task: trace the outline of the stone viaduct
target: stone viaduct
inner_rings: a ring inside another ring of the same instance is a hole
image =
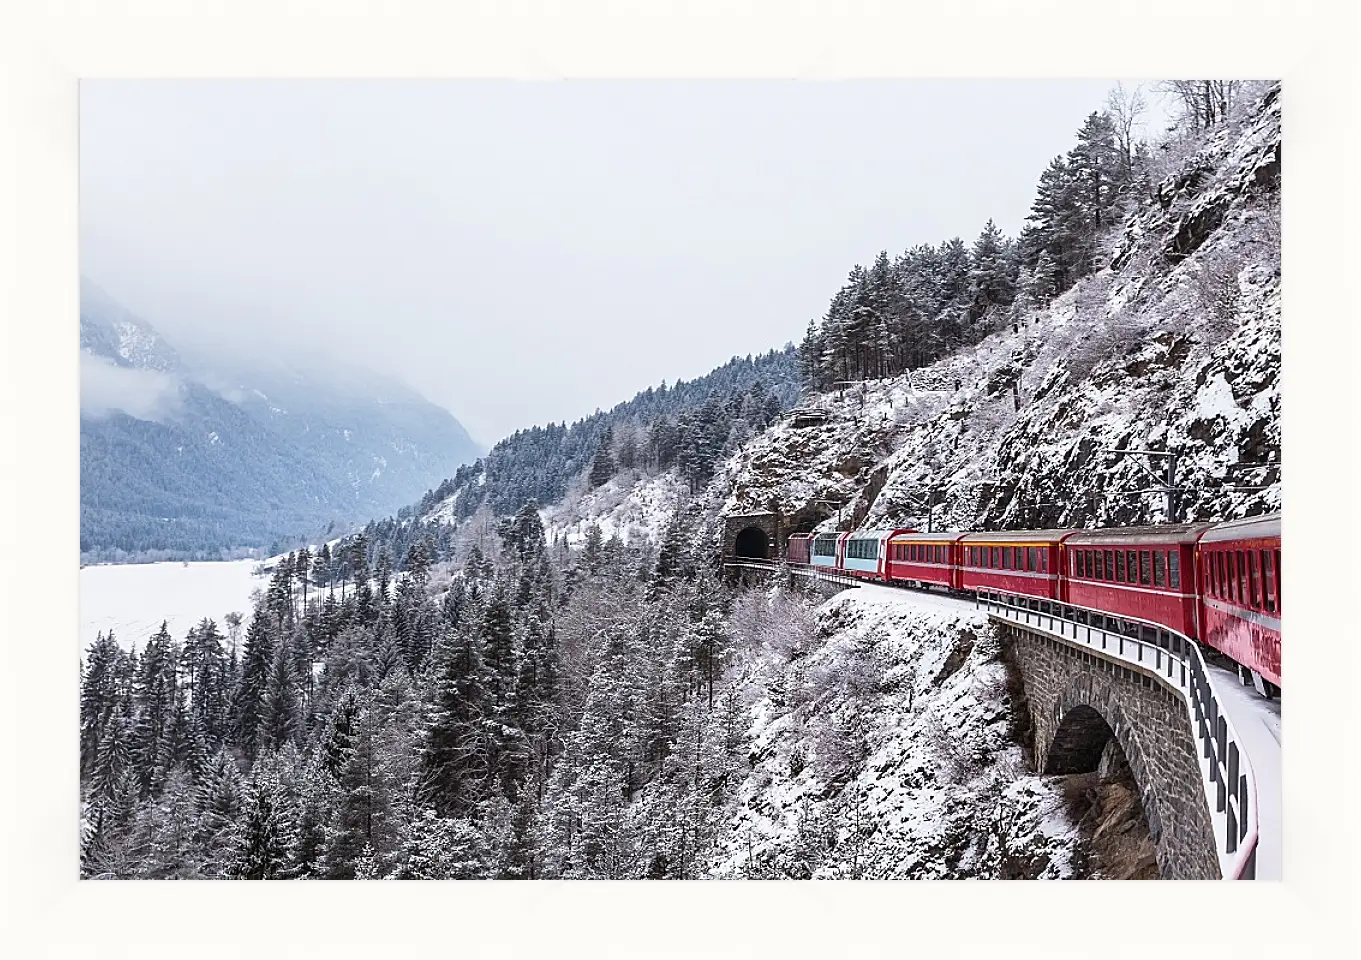
[[[1119,745],[1137,783],[1162,878],[1217,879],[1221,876],[1217,847],[1187,703],[1181,691],[1167,684],[1158,673],[1013,623],[997,622],[1010,656],[1022,675],[1034,733],[1035,769],[1048,775],[1094,771],[1112,739]]]

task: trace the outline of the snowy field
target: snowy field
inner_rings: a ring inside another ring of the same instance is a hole
[[[82,656],[99,632],[114,631],[117,641],[125,649],[136,643],[140,650],[165,620],[173,637],[180,641],[191,627],[205,616],[215,619],[224,634],[223,616],[233,610],[249,615],[251,592],[268,584],[266,580],[251,575],[259,563],[256,559],[226,562],[171,562],[147,564],[93,565],[80,569],[80,645]]]

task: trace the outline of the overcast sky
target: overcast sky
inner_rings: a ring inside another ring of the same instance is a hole
[[[826,82],[82,81],[80,103],[81,271],[181,346],[276,349],[323,343],[338,356],[399,377],[451,412],[485,445],[530,424],[577,419],[659,382],[698,376],[731,358],[799,340],[809,319],[820,315],[854,263],[958,235],[971,242],[990,216],[1011,236],[1019,230],[1046,162],[1069,147],[1086,114],[1101,107],[1112,80]]]

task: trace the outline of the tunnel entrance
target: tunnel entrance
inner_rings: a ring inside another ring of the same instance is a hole
[[[749,526],[740,531],[736,537],[735,548],[735,553],[738,558],[766,560],[770,558],[770,541],[768,536],[761,528],[754,526]]]

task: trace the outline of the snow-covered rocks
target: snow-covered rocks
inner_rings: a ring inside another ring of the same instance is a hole
[[[991,625],[968,604],[948,598],[868,587],[842,593],[818,609],[815,635],[803,643],[773,644],[752,657],[748,694],[753,697],[752,770],[739,790],[739,806],[711,876],[920,878],[1073,877],[1082,841],[1066,810],[1061,792],[1046,780],[1029,774],[1015,731],[1017,703]]]

